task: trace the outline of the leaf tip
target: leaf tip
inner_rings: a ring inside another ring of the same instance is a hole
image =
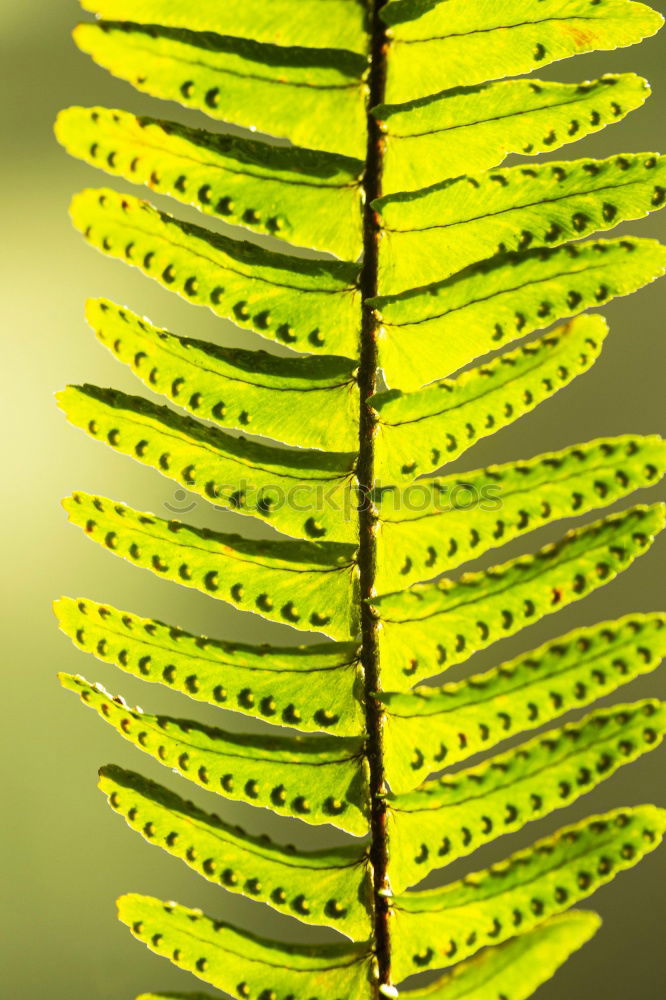
[[[67,386],[59,390],[54,393],[54,398],[59,409],[66,414],[67,410],[67,400],[71,395],[73,387],[71,386]]]
[[[84,317],[91,328],[97,332],[101,316],[108,311],[112,307],[112,303],[108,300],[102,297],[96,298],[91,297],[86,300],[84,308]]]
[[[53,601],[51,606],[54,614],[58,622],[62,622],[66,612],[72,603],[71,599],[64,596],[62,596]]]
[[[81,22],[72,29],[72,38],[76,46],[82,51],[89,55],[91,41],[97,30],[97,25],[87,22]]]
[[[62,687],[66,690],[76,693],[80,693],[82,686],[83,678],[79,675],[75,675],[64,672],[58,672],[56,676]]]
[[[580,910],[572,910],[562,916],[571,925],[578,925],[585,940],[589,940],[599,931],[603,924],[603,920],[601,916],[594,911]]]

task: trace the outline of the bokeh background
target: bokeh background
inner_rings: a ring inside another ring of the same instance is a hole
[[[253,338],[169,295],[131,271],[94,253],[69,226],[66,206],[74,189],[107,183],[104,176],[68,159],[52,138],[51,125],[58,108],[75,102],[155,112],[160,106],[95,68],[70,42],[70,29],[80,16],[75,0],[0,0],[3,144],[0,171],[2,206],[3,399],[2,580],[4,671],[1,730],[2,806],[2,996],[27,1000],[122,1000],[148,989],[197,989],[192,979],[145,951],[114,918],[114,898],[128,889],[173,898],[263,933],[312,938],[313,933],[211,886],[131,833],[105,804],[95,785],[97,767],[110,761],[136,768],[189,794],[187,785],[129,747],[57,685],[56,670],[81,671],[146,708],[213,719],[234,729],[246,725],[221,712],[208,712],[88,659],[58,633],[49,605],[58,595],[86,596],[220,637],[289,639],[286,632],[155,579],[110,557],[67,526],[59,498],[77,488],[120,499],[160,514],[180,501],[167,481],[96,445],[68,426],[55,407],[53,393],[68,382],[90,381],[136,391],[138,384],[96,342],[81,317],[85,296],[107,295],[180,332],[225,343],[254,343]],[[479,445],[459,466],[524,457],[603,434],[663,431],[666,360],[663,284],[604,308],[613,332],[597,367],[525,420]],[[608,1000],[653,1000],[664,995],[665,851],[602,891],[591,903],[605,918],[604,932],[539,993],[539,1000],[602,995]],[[576,81],[608,71],[639,70],[652,81],[656,96],[626,121],[558,156],[649,150],[662,145],[666,90],[664,39],[657,37],[640,47],[550,66],[542,76]],[[664,542],[621,578],[589,599],[472,662],[481,668],[579,624],[664,605]],[[579,804],[475,856],[479,864],[498,859],[558,825],[617,805],[666,800],[662,755],[656,753],[622,772]],[[310,846],[335,839],[330,830],[318,833],[197,793],[197,800],[231,819]],[[200,501],[187,518],[231,531],[237,527],[235,515],[213,512]],[[663,675],[638,681],[619,697],[631,700],[666,689]],[[658,234],[664,216],[630,226],[641,235]],[[164,106],[159,113],[198,122],[197,116]],[[640,496],[645,502],[664,495],[657,488]],[[540,535],[539,543],[560,534],[559,526]],[[240,530],[257,531],[245,520]]]

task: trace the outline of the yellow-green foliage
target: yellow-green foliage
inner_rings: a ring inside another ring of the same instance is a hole
[[[665,707],[653,699],[594,710],[571,722],[562,719],[657,667],[666,649],[666,615],[653,612],[592,624],[480,673],[435,687],[423,683],[607,584],[647,549],[664,524],[663,507],[639,504],[579,525],[555,542],[459,575],[458,569],[545,525],[599,511],[662,478],[666,447],[655,435],[610,437],[460,474],[445,468],[475,443],[530,412],[596,363],[609,330],[603,317],[584,311],[638,290],[665,272],[666,248],[641,237],[600,238],[596,235],[666,205],[666,159],[652,152],[499,167],[511,152],[535,158],[620,121],[649,97],[648,82],[630,72],[575,84],[539,80],[529,74],[570,55],[631,45],[659,30],[660,14],[626,0],[82,0],[99,17],[76,28],[76,41],[99,65],[143,91],[247,131],[212,131],[98,106],[62,111],[56,133],[68,152],[115,177],[174,199],[174,216],[125,191],[95,188],[74,196],[71,219],[93,247],[145,273],[172,292],[265,339],[269,350],[231,349],[156,327],[132,309],[100,298],[87,303],[87,319],[99,341],[165,404],[96,385],[68,386],[58,400],[71,424],[217,506],[277,529],[269,541],[203,529],[77,491],[64,503],[71,521],[111,554],[257,617],[319,637],[281,647],[209,638],[83,597],[56,602],[59,625],[77,647],[135,677],[270,726],[259,735],[136,710],[83,677],[64,675],[61,682],[136,748],[222,800],[219,816],[136,773],[111,765],[100,771],[100,790],[133,830],[218,886],[338,935],[323,945],[270,940],[183,906],[133,894],[119,899],[119,917],[148,948],[237,1000],[525,1000],[599,929],[596,915],[569,909],[655,848],[666,830],[666,814],[651,806],[621,809],[565,827],[489,868],[424,891],[425,876],[571,803],[662,741]],[[301,851],[236,827],[224,817],[224,799],[340,831],[336,848]],[[435,982],[397,990],[408,976],[447,969]],[[210,231],[206,218],[244,228],[249,239]],[[208,996],[153,993],[140,1000],[213,1000]],[[200,210],[203,226],[178,218],[178,203]]]

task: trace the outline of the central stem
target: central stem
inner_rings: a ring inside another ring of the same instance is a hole
[[[380,229],[378,217],[371,203],[380,196],[384,147],[383,133],[370,110],[383,102],[385,87],[387,35],[379,14],[386,0],[371,0],[371,37],[368,116],[368,141],[364,180],[364,255],[360,281],[363,300],[363,309],[358,380],[361,403],[358,471],[360,506],[359,514],[360,528],[359,560],[361,603],[362,664],[365,680],[367,751],[370,773],[371,819],[371,859],[374,887],[374,933],[379,987],[391,985],[391,951],[389,903],[386,894],[390,887],[388,871],[388,843],[383,740],[384,710],[376,695],[381,689],[381,678],[377,619],[368,602],[375,594],[377,512],[373,502],[376,416],[367,401],[376,391],[378,356],[377,342],[378,324],[375,312],[366,302],[378,293],[378,274]]]

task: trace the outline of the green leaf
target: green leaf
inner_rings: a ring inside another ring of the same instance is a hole
[[[162,684],[194,700],[304,731],[324,731],[341,736],[357,736],[363,732],[364,716],[360,696],[361,686],[356,646],[351,643],[333,643],[291,647],[259,646],[227,642],[191,634],[175,626],[144,618],[86,599],[61,598],[53,607],[62,630],[78,648],[147,682]]]
[[[605,75],[594,81],[572,84],[538,80],[509,80],[458,89],[401,105],[383,105],[374,110],[387,134],[383,180],[385,193],[422,188],[448,178],[496,167],[510,153],[529,155],[552,151],[621,120],[629,113],[643,104],[651,92],[647,81],[633,73]]]
[[[200,911],[138,895],[125,895],[118,901],[119,919],[129,927],[133,935],[155,953],[217,988],[239,997],[277,996],[286,998],[288,994],[296,1000],[366,1000],[368,994],[369,964],[368,945],[339,944],[315,945],[292,945],[265,939],[204,915]]]
[[[84,191],[73,199],[71,213],[74,224],[96,248],[135,267],[195,305],[207,306],[216,314],[255,331],[262,336],[302,352],[335,353],[355,357],[358,351],[356,267],[349,264],[300,258],[270,251],[246,242],[237,241],[178,220],[133,197],[104,189]]]
[[[371,402],[379,417],[376,445],[376,474],[380,485],[414,479],[460,457],[477,441],[512,423],[550,397],[595,363],[609,329],[600,315],[583,315],[537,340],[533,340],[453,379],[440,382],[414,393],[392,390],[375,395]]]
[[[237,535],[224,534],[138,512],[120,503],[82,493],[77,493],[63,503],[70,521],[110,552],[165,579],[197,590],[267,619],[308,631],[321,631],[335,639],[350,639],[356,632],[354,546],[334,543],[250,540]]]
[[[485,844],[569,805],[611,776],[621,767],[632,762],[661,744],[666,726],[666,714],[659,702],[645,701],[601,711],[560,729],[551,731],[468,770],[446,776],[438,782],[427,782],[412,794],[398,795],[391,803],[392,886],[396,892],[419,882],[431,872],[471,853]]]
[[[615,297],[636,291],[664,273],[666,266],[666,249],[655,241],[632,238],[588,242],[501,256],[472,266],[442,282],[396,296],[372,300],[381,318],[379,346],[380,362],[389,385],[397,384],[404,390],[411,390],[457,371],[471,361],[556,320],[581,313],[589,307],[597,307]]]
[[[359,0],[269,0],[226,0],[221,4],[216,0],[197,0],[196,7],[188,0],[82,0],[83,8],[107,19],[134,20],[146,23],[238,36],[262,42],[272,42],[284,46],[330,47],[365,52],[367,48],[364,4]]]
[[[87,319],[100,341],[153,391],[160,393],[191,413],[225,427],[249,431],[294,445],[350,452],[358,447],[359,396],[353,375],[356,363],[337,357],[277,357],[262,351],[246,351],[177,336],[155,327],[132,312],[106,300],[88,300],[86,311]]]
[[[446,967],[473,954],[484,946],[498,944],[514,935],[517,930],[528,931],[548,917],[564,911],[612,880],[619,873],[632,867],[657,847],[666,829],[666,812],[649,805],[605,814],[564,829],[485,871],[464,878],[441,889],[409,893],[396,897],[394,909],[394,968],[396,978],[404,978],[419,971]]]
[[[57,395],[58,403],[72,424],[97,440],[157,471],[217,506],[267,522],[286,534],[297,538],[354,542],[358,538],[357,496],[354,472],[355,454],[285,449],[259,443],[221,432],[189,417],[182,417],[166,407],[114,390],[85,385],[69,387]]]
[[[610,694],[637,677],[655,670],[666,653],[666,614],[634,615],[576,630],[486,672],[439,688],[419,687],[409,694],[384,692],[378,696],[387,708],[386,765],[394,786],[414,787],[431,772],[455,765],[510,738],[556,720],[568,712],[594,703],[597,699]],[[432,796],[435,785],[429,785],[425,796]]]
[[[294,816],[311,825],[329,824],[357,836],[366,835],[368,828],[366,813],[367,790],[361,739],[313,736],[264,736],[240,734],[206,726],[195,721],[145,713],[140,709],[129,709],[122,698],[115,698],[98,685],[90,684],[84,677],[59,674],[63,687],[79,695],[84,704],[92,708],[127,741],[193,783],[226,798],[265,808],[284,816]]]
[[[133,771],[110,765],[100,771],[100,789],[129,827],[217,887],[295,919],[293,943],[268,939],[174,903],[132,894],[119,900],[120,919],[153,951],[214,987],[206,992],[145,993],[142,1000],[212,1000],[211,991],[245,1000],[371,1000],[525,1000],[598,929],[596,915],[563,912],[653,849],[666,828],[666,813],[648,805],[591,818],[474,875],[451,869],[443,889],[408,891],[436,871],[572,803],[663,741],[666,704],[646,700],[599,710],[573,723],[570,715],[654,669],[666,646],[666,613],[638,614],[584,628],[453,684],[413,688],[609,583],[647,549],[666,522],[666,505],[638,506],[577,529],[535,552],[471,574],[458,569],[531,531],[602,508],[656,482],[666,467],[666,442],[632,433],[453,475],[449,465],[476,442],[519,418],[593,366],[608,330],[602,316],[582,314],[644,286],[666,271],[666,246],[635,238],[579,241],[666,205],[666,158],[649,153],[501,168],[506,157],[549,154],[624,118],[650,94],[647,80],[628,72],[577,84],[517,78],[569,56],[629,45],[660,30],[663,16],[632,0],[226,0],[135,0],[80,0],[92,16],[75,30],[75,43],[99,65],[152,98],[174,101],[211,128],[97,106],[71,108],[59,116],[55,131],[64,148],[86,164],[187,207],[186,220],[113,190],[85,191],[72,202],[72,220],[92,246],[154,278],[161,286],[276,345],[274,355],[177,336],[104,299],[88,303],[87,316],[100,342],[149,388],[148,399],[86,382],[58,396],[70,421],[93,438],[171,479],[161,517],[80,492],[64,502],[71,521],[103,548],[152,573],[280,625],[329,638],[311,645],[262,646],[258,617],[256,645],[214,639],[86,599],[58,601],[55,615],[77,649],[132,676],[238,716],[222,724],[143,712],[80,676],[60,675],[61,681],[134,747],[203,790],[278,817],[328,829],[333,849],[294,848],[247,831]],[[170,520],[190,488],[190,510],[204,503],[262,521],[253,539]],[[403,979],[456,965],[454,972],[405,991],[396,988]],[[303,924],[327,929],[324,944],[302,945]]]
[[[590,940],[601,926],[601,919],[594,913],[574,910],[551,918],[532,930],[496,947],[486,949],[483,954],[459,965],[453,972],[422,989],[401,991],[400,996],[405,1000],[495,1000],[499,997],[515,1000],[527,1000],[537,988],[551,978],[570,956]],[[139,1000],[159,1000],[158,997],[144,997]],[[174,1000],[186,1000],[186,998],[174,996]]]
[[[359,160],[308,150],[272,146],[264,142],[188,128],[179,124],[102,108],[74,107],[60,113],[56,126],[56,136],[68,152],[110,173],[141,184],[224,221],[296,244],[328,251],[348,260],[357,259],[362,249],[360,175],[363,165]]]
[[[391,294],[445,278],[469,265],[497,254],[559,244],[611,228],[624,221],[641,218],[666,205],[666,158],[648,152],[612,157],[605,160],[578,160],[517,167],[448,180],[425,191],[390,195],[375,203],[383,219],[383,238],[380,244],[380,289],[383,294]]]
[[[632,45],[656,33],[663,24],[663,16],[643,4],[621,0],[563,0],[540,0],[537,6],[530,0],[508,0],[500,5],[455,0],[392,0],[381,13],[389,27],[393,42],[389,56],[390,68],[386,99],[389,103],[409,101],[447,89],[525,73],[577,54]]]
[[[638,489],[655,485],[666,471],[666,442],[657,436],[628,436],[599,440],[540,455],[528,461],[507,463],[452,476],[417,481],[406,488],[384,488],[378,501],[379,514],[377,588],[381,593],[437,576],[533,530],[563,518],[578,516],[608,505]]]
[[[583,597],[609,582],[647,549],[666,521],[665,506],[655,505],[651,507],[639,506],[569,533],[557,543],[546,545],[535,555],[523,556],[481,573],[466,573],[457,582],[445,579],[436,584],[417,585],[406,591],[378,597],[372,603],[382,623],[380,642],[383,660],[384,689],[399,690],[421,678],[438,674],[498,640],[515,634],[525,627]]]
[[[149,843],[162,848],[214,884],[267,905],[305,923],[331,926],[355,940],[366,940],[370,934],[369,909],[370,889],[366,853],[356,845],[334,849],[305,852],[275,844],[267,837],[252,836],[187,802],[167,789],[132,772],[111,765],[101,770],[99,786],[116,812]]]
[[[176,101],[190,109],[204,112],[213,118],[290,140],[297,145],[364,159],[366,143],[366,86],[363,79],[368,64],[363,56],[332,49],[287,48],[214,34],[111,21],[77,26],[74,35],[77,45],[99,65],[152,96]]]

